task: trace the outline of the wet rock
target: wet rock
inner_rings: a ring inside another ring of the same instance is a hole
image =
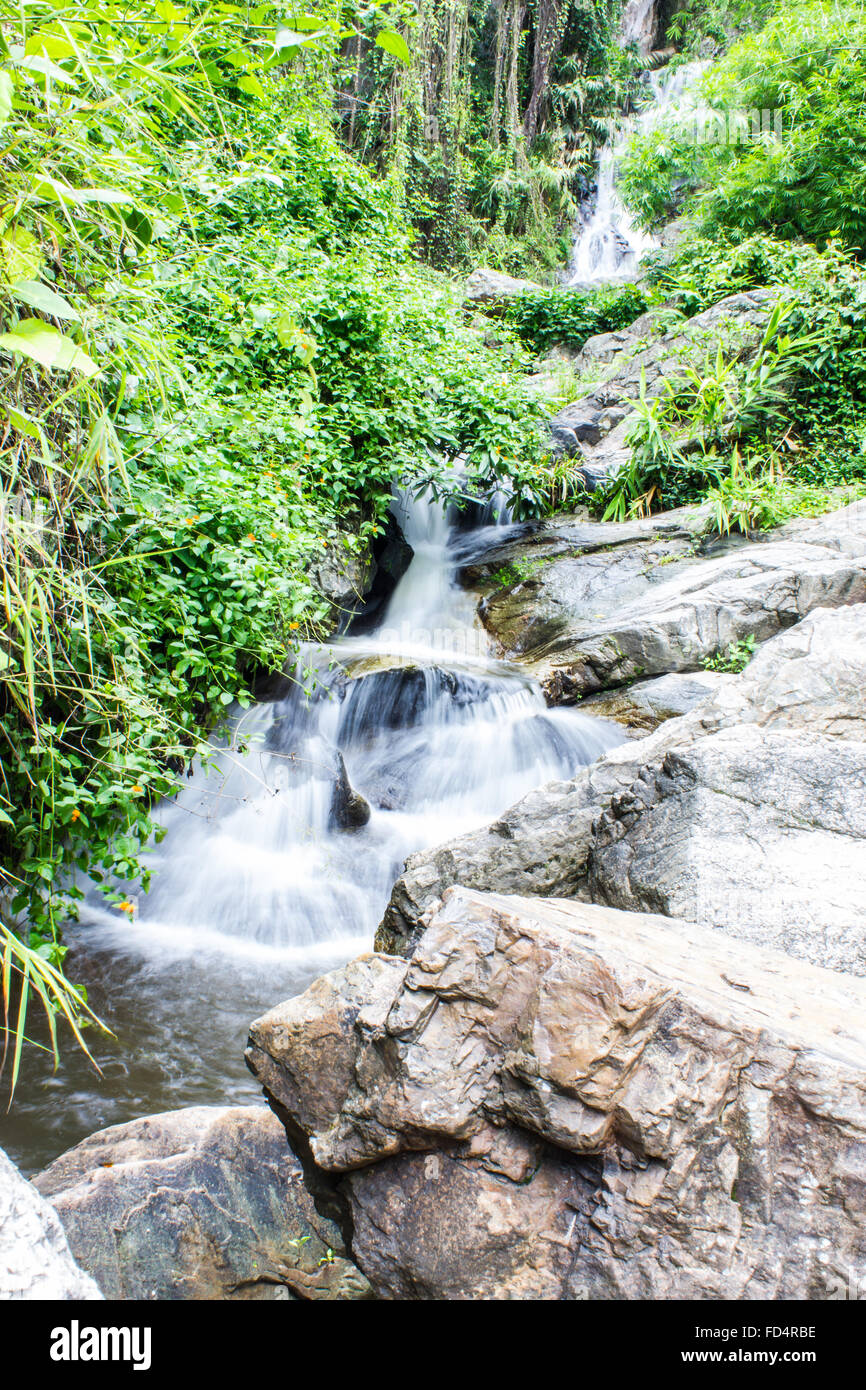
[[[57,1211],[75,1256],[110,1299],[352,1299],[370,1296],[366,1279],[348,1259],[338,1227],[317,1212],[303,1181],[300,1164],[288,1147],[284,1127],[268,1109],[257,1106],[230,1108],[199,1107],[156,1115],[98,1132],[60,1157],[36,1179],[36,1185]]]
[[[571,780],[537,788],[487,828],[410,857],[394,888],[376,943],[381,949],[408,953],[421,938],[430,913],[452,883],[485,890],[579,898],[692,919],[752,942],[768,942],[805,960],[860,974],[866,973],[866,897],[866,827],[861,809],[866,802],[866,605],[819,611],[763,646],[743,674],[724,681],[686,715],[666,721],[650,736],[615,747]]]
[[[337,753],[337,776],[334,783],[330,814],[330,826],[343,830],[357,829],[367,824],[371,815],[371,808],[363,796],[351,787],[342,753]]]
[[[466,289],[467,299],[470,303],[485,307],[501,305],[525,292],[543,292],[543,287],[535,283],[522,279],[518,279],[486,267],[480,267],[467,276]]]
[[[489,681],[443,668],[412,665],[395,665],[383,670],[374,671],[349,682],[343,698],[337,740],[342,747],[357,745],[387,729],[397,730],[414,727],[425,720],[434,706],[439,705],[453,713],[489,697],[492,687]]]
[[[354,1221],[352,1253],[381,1297],[440,1298],[827,1298],[866,1278],[862,1189],[866,1167],[866,984],[691,924],[584,904],[520,899],[451,889],[409,963],[369,956],[330,976],[321,1014],[311,991],[255,1023],[250,1062],[273,1097],[305,1134],[319,1168],[342,1178]],[[340,1061],[336,1073],[307,1065],[323,1032]]]
[[[761,643],[818,607],[862,602],[866,597],[866,506],[860,502],[805,524],[782,528],[756,543],[720,543],[710,555],[699,541],[680,530],[649,526],[642,538],[626,535],[614,544],[614,535],[601,524],[538,531],[526,544],[518,543],[511,552],[516,581],[489,593],[480,604],[479,615],[503,656],[527,663],[553,703],[566,703],[576,697],[654,675],[701,670],[704,662],[749,636]],[[597,537],[593,549],[584,542],[585,533]],[[606,536],[614,548],[603,550]]]
[[[673,674],[636,682],[628,686],[607,691],[591,696],[581,702],[581,710],[592,716],[614,720],[626,726],[633,736],[638,737],[655,729],[666,720],[684,715],[706,699],[724,684],[737,680],[735,676],[721,672],[703,671],[685,675]]]
[[[96,1284],[75,1262],[57,1213],[33,1185],[24,1178],[4,1153],[0,1150],[0,1300],[98,1300],[103,1296]]]
[[[310,564],[308,573],[313,586],[331,608],[330,622],[339,629],[345,627],[363,600],[373,580],[376,568],[371,549],[366,547],[359,550],[353,545],[351,549],[341,544],[339,538]],[[351,532],[346,534],[354,543],[355,537]]]
[[[388,513],[384,521],[384,533],[374,541],[372,549],[373,560],[372,573],[365,584],[363,608],[353,617],[349,630],[351,635],[359,635],[370,631],[376,626],[387,603],[412,560],[414,552],[406,540],[399,524],[393,514]]]

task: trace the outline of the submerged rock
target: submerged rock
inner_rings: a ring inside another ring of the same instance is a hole
[[[290,1151],[283,1126],[267,1108],[257,1106],[229,1108],[196,1107],[145,1118],[97,1132],[56,1160],[35,1181],[40,1192],[52,1202],[79,1263],[91,1273],[108,1299],[352,1299],[370,1296],[367,1281],[347,1258],[339,1228],[318,1213],[304,1184],[300,1163]]]
[[[827,1298],[866,1279],[862,1187],[866,1170],[866,984],[685,923],[582,904],[510,898],[451,889],[410,962],[364,957],[253,1024],[249,1064],[304,1136],[320,1169],[338,1176],[353,1219],[352,1254],[381,1297],[440,1299]],[[329,1066],[308,1067],[321,1035],[328,1039]]]
[[[76,1263],[57,1213],[33,1185],[24,1178],[4,1153],[0,1150],[0,1300],[98,1300],[103,1296],[96,1284]]]
[[[579,898],[694,920],[751,942],[770,944],[816,964],[866,975],[866,703],[866,604],[819,611],[764,646],[741,676],[729,678],[688,714],[666,721],[650,736],[615,747],[571,780],[539,787],[485,829],[410,857],[396,884],[377,939],[380,949],[410,952],[423,933],[428,915],[452,883],[483,890]]]

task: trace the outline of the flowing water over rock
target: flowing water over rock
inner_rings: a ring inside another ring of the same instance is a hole
[[[519,667],[493,659],[471,595],[455,585],[455,570],[510,534],[494,503],[471,530],[454,526],[439,503],[403,495],[395,509],[415,556],[373,632],[302,648],[276,699],[238,714],[224,746],[208,768],[196,767],[181,795],[160,813],[166,836],[154,853],[151,891],[137,895],[133,921],[94,895],[69,935],[71,977],[87,984],[91,1003],[117,1033],[116,1041],[90,1036],[105,1077],[101,1080],[68,1042],[56,1077],[31,1049],[12,1114],[0,1121],[0,1143],[30,1172],[96,1128],[187,1104],[239,1103],[258,1093],[242,1064],[248,1022],[270,1005],[305,988],[317,975],[368,948],[406,855],[482,826],[539,783],[568,776],[624,737],[617,728],[569,709],[548,709],[538,685]]]
[[[601,150],[596,190],[577,228],[567,283],[571,285],[601,284],[633,278],[642,255],[658,246],[656,239],[636,225],[617,190],[617,173],[628,144],[634,134],[649,130],[675,109],[682,116],[690,101],[690,86],[703,64],[685,64],[674,70],[649,71],[645,74],[650,93],[649,98],[636,115],[622,125],[612,142]]]

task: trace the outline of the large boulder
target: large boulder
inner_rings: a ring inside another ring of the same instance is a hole
[[[751,636],[761,643],[818,608],[866,601],[866,504],[860,501],[821,518],[777,529],[758,542],[730,541],[708,553],[695,531],[707,522],[702,509],[689,509],[622,526],[567,521],[536,529],[527,539],[514,541],[500,563],[501,583],[488,586],[478,611],[501,656],[526,663],[556,704],[651,675],[695,671],[735,643]]]
[[[76,1264],[57,1213],[33,1185],[24,1178],[4,1153],[0,1150],[0,1300],[97,1300],[103,1297],[95,1282]]]
[[[814,963],[866,975],[866,704],[866,605],[819,611],[763,646],[743,674],[723,682],[688,714],[663,722],[653,734],[612,749],[569,781],[537,788],[488,827],[410,857],[395,887],[376,942],[382,950],[410,952],[446,889],[454,883],[483,890],[570,897],[691,919],[749,941],[769,943]]]
[[[319,1169],[336,1176],[353,1221],[352,1255],[382,1297],[439,1299],[826,1298],[866,1280],[866,984],[682,922],[583,904],[512,898],[451,889],[410,962],[369,956],[316,983],[316,996],[293,1000],[253,1024],[247,1060],[302,1134]],[[307,1067],[322,1032],[328,1037],[329,1066]]]
[[[286,1300],[351,1299],[369,1297],[367,1281],[346,1257],[342,1235],[333,1221],[319,1214],[305,1186],[300,1163],[289,1149],[284,1128],[275,1115],[262,1106],[243,1107],[197,1107],[148,1117],[98,1132],[57,1159],[34,1181],[40,1192],[51,1201],[78,1262],[91,1273],[107,1299],[279,1299]]]
[[[480,307],[498,307],[527,292],[543,292],[543,287],[533,282],[523,279],[519,279],[486,267],[479,267],[466,278],[466,297],[469,302]]]

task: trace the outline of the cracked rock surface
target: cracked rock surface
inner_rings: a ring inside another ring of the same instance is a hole
[[[518,898],[450,889],[410,961],[368,956],[318,981],[314,993],[283,1003],[252,1025],[248,1059],[270,1093],[306,1135],[316,1163],[340,1181],[354,1221],[352,1253],[380,1296],[435,1299],[826,1298],[866,1276],[866,984],[685,922],[587,904]],[[333,1065],[325,1072],[308,1066],[325,1027]]]

